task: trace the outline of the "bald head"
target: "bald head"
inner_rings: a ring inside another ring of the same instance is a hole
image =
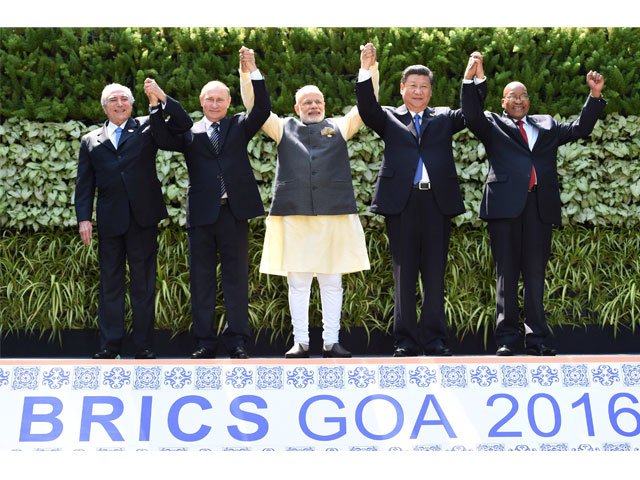
[[[530,107],[530,102],[528,93],[525,85],[520,82],[514,81],[506,85],[503,91],[502,106],[505,112],[512,118],[516,120],[520,120],[526,116]]]
[[[525,93],[526,91],[526,86],[522,83],[517,81],[513,81],[506,85],[503,91],[503,97],[504,97],[508,96],[509,92],[515,88],[519,88],[524,89]]]

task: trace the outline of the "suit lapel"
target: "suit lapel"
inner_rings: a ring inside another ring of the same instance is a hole
[[[419,140],[419,135],[415,127],[411,113],[407,108],[405,104],[401,106],[396,108],[395,112],[398,116],[399,120],[403,123],[409,132],[413,135],[416,140]]]
[[[215,151],[209,137],[209,133],[207,127],[206,117],[204,117],[192,127],[192,131],[194,135],[194,139],[200,137],[212,154],[215,155]]]
[[[505,113],[501,118],[504,130],[517,142],[529,150],[529,146],[522,135],[514,120]]]
[[[220,122],[220,152],[222,152],[224,147],[225,141],[229,131],[230,125],[230,121],[228,117],[224,117]]]
[[[435,111],[431,108],[427,107],[424,111],[421,118],[421,132],[420,136],[424,135],[424,134],[426,130],[429,126],[432,120],[435,115]]]
[[[538,121],[535,117],[531,117],[527,116],[527,121],[533,126],[537,129],[537,136],[534,144],[532,150],[538,145],[543,137],[549,130],[540,125]]]
[[[119,148],[123,147],[127,140],[133,136],[139,124],[133,119],[129,118],[121,134],[119,142]]]
[[[103,124],[103,128],[100,131],[96,136],[96,140],[99,144],[103,144],[107,148],[114,152],[116,151],[115,147],[111,141],[109,137],[107,126],[108,124],[108,120]]]

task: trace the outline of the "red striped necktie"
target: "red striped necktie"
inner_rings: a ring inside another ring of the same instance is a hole
[[[528,137],[524,128],[522,120],[517,120],[516,123],[519,129],[521,134],[526,142],[527,146],[529,146]],[[531,173],[529,185],[528,189],[530,190],[536,185],[537,181],[535,169],[533,165],[532,165],[531,169]]]

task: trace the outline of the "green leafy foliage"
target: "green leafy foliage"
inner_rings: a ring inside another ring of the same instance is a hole
[[[152,76],[196,118],[201,117],[198,94],[202,85],[213,78],[227,83],[233,92],[232,113],[243,110],[238,93],[238,50],[243,44],[256,50],[258,65],[268,82],[275,113],[291,115],[296,89],[311,82],[325,91],[328,116],[342,115],[354,102],[353,83],[359,67],[359,45],[372,41],[377,48],[381,74],[380,101],[387,105],[400,105],[399,84],[403,68],[420,62],[435,71],[432,105],[459,106],[460,81],[469,53],[477,49],[484,54],[489,90],[486,108],[499,112],[502,87],[516,78],[527,85],[532,98],[532,113],[554,113],[559,120],[575,118],[588,92],[583,76],[592,68],[606,76],[607,116],[598,123],[590,139],[560,147],[559,167],[564,227],[556,232],[548,271],[545,302],[549,323],[581,326],[594,323],[634,329],[640,316],[637,298],[640,242],[640,136],[638,76],[640,28],[38,28],[0,28],[0,326],[0,332],[15,330],[60,332],[65,329],[96,327],[98,270],[96,242],[85,248],[77,237],[73,198],[80,138],[105,117],[98,100],[104,84],[116,81],[130,86],[137,99],[133,114],[146,114],[147,104],[142,87],[145,76]],[[477,215],[487,168],[485,148],[466,130],[454,136],[454,152],[467,212],[455,218],[446,281],[446,312],[453,331],[460,337],[489,334],[494,324],[494,276],[487,235]],[[344,326],[389,332],[393,320],[393,284],[389,254],[382,218],[368,211],[385,145],[365,127],[348,143],[357,203],[367,239],[372,270],[344,276]],[[156,164],[170,215],[161,228],[156,310],[158,328],[181,332],[190,329],[189,273],[184,225],[188,177],[182,154],[160,151]],[[253,331],[287,336],[291,334],[285,278],[258,273],[264,231],[262,218],[251,221],[250,264],[250,320]],[[260,134],[249,143],[250,159],[265,207],[269,208],[277,154],[275,143]],[[310,321],[315,327],[321,324],[319,295],[314,288]],[[224,305],[219,297],[217,316],[224,320]]]
[[[0,238],[0,331],[49,331],[53,337],[65,329],[96,328],[99,271],[97,257],[97,242],[83,247],[76,232],[69,229],[55,232],[23,233],[4,232]],[[570,325],[579,327],[594,323],[635,330],[640,320],[640,303],[637,299],[640,241],[637,228],[567,227],[554,232],[552,253],[547,272],[545,304],[548,321],[552,325]],[[447,269],[445,307],[452,333],[459,338],[469,335],[487,336],[494,326],[495,282],[488,237],[485,229],[466,225],[453,229]],[[371,270],[343,276],[344,297],[342,323],[344,329],[359,327],[369,331],[391,332],[393,313],[393,282],[387,237],[380,229],[367,229],[366,234]],[[156,328],[178,333],[188,331],[191,325],[188,258],[186,232],[179,226],[161,229],[159,237],[158,273],[156,285]],[[255,220],[250,223],[250,271],[249,312],[251,329],[255,336],[264,331],[273,337],[288,337],[291,332],[285,277],[262,274],[258,272],[264,234],[264,221]],[[310,308],[311,326],[321,327],[321,306],[318,290],[314,286]],[[220,289],[215,313],[221,329],[226,314]],[[127,305],[127,326],[131,326],[130,309]]]
[[[145,76],[155,77],[169,94],[182,101],[189,111],[199,110],[198,95],[201,87],[209,80],[218,79],[228,84],[234,94],[232,110],[242,109],[238,89],[238,50],[243,44],[256,50],[258,66],[267,77],[275,112],[281,115],[291,112],[295,90],[312,82],[327,94],[327,112],[335,116],[354,103],[353,83],[359,69],[359,46],[371,40],[377,47],[381,74],[380,100],[384,105],[400,104],[399,83],[402,70],[410,64],[425,64],[435,72],[435,78],[432,105],[459,105],[459,85],[469,54],[476,49],[484,53],[489,85],[488,109],[499,110],[502,89],[509,81],[518,80],[526,84],[532,97],[532,111],[570,116],[587,92],[584,77],[589,70],[600,70],[608,80],[605,89],[610,111],[630,116],[640,111],[638,66],[640,62],[640,28],[259,28],[146,28],[0,28],[0,99],[0,118],[19,117],[32,120],[64,122],[68,120],[95,122],[104,116],[98,101],[103,86],[114,81],[128,85],[138,100],[135,106],[138,115],[146,111],[147,102],[142,90]]]
[[[73,201],[80,136],[98,126],[74,121],[64,123],[38,122],[11,118],[0,125],[0,227],[21,230],[34,230],[70,227],[76,225]],[[640,224],[640,186],[637,180],[640,176],[640,122],[637,116],[624,117],[617,114],[611,114],[597,124],[591,138],[563,146],[559,150],[559,173],[562,187],[563,217],[564,224],[635,225]],[[348,144],[357,203],[364,227],[383,229],[382,218],[368,212],[385,145],[375,133],[364,127]],[[483,225],[477,216],[487,169],[485,149],[469,131],[465,130],[454,136],[454,153],[467,211],[455,219],[456,224]],[[159,151],[156,167],[171,217],[162,224],[184,225],[188,177],[183,154]],[[265,207],[269,209],[277,155],[276,144],[260,132],[248,145],[249,156]],[[579,111],[582,102],[574,107]]]

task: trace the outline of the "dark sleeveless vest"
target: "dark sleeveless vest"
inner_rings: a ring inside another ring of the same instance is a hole
[[[270,215],[332,215],[356,213],[357,209],[353,189],[347,145],[335,121],[326,119],[317,124],[306,125],[296,118],[289,117],[284,120],[284,129],[282,139],[278,146],[278,158],[273,193],[273,199],[270,211]]]

